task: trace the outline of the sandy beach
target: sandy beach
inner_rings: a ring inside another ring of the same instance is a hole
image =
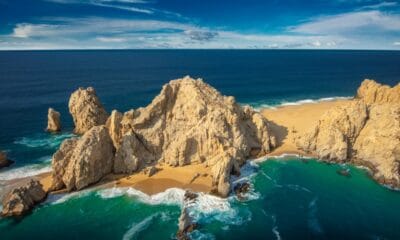
[[[284,154],[297,154],[307,156],[306,153],[296,148],[294,141],[294,135],[304,133],[313,126],[315,126],[316,121],[329,109],[349,101],[351,100],[335,100],[333,101],[326,101],[314,103],[308,103],[299,105],[283,106],[275,108],[269,108],[263,109],[259,112],[269,120],[271,128],[278,141],[278,147],[267,156],[278,156]]]

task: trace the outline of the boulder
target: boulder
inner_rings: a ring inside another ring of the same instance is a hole
[[[53,174],[53,180],[52,189],[57,190],[65,187],[69,191],[74,190],[78,190],[97,182],[106,175],[112,172],[114,160],[114,154],[115,150],[107,129],[105,126],[95,126],[88,131],[79,139],[73,139],[65,140],[58,151],[53,156],[52,162]]]
[[[78,134],[83,134],[94,126],[104,125],[107,121],[108,115],[98,98],[95,91],[91,86],[86,89],[80,88],[71,94],[69,101],[69,110],[72,116],[74,123],[75,127],[74,132]]]
[[[54,110],[53,108],[49,108],[48,111],[48,122],[47,126],[46,131],[51,132],[57,132],[61,131],[61,126],[60,113]]]
[[[22,186],[15,188],[7,194],[4,198],[2,202],[3,207],[2,212],[2,216],[18,216],[22,215],[26,213],[30,210],[37,204],[43,201],[46,197],[47,193],[43,190],[43,186],[39,181],[31,179],[28,183],[22,185]]]
[[[4,167],[8,167],[9,166],[13,163],[15,162],[13,161],[8,159],[7,156],[6,152],[0,151],[0,169]]]

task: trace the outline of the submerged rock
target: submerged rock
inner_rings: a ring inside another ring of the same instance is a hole
[[[74,190],[78,190],[97,182],[106,175],[112,172],[112,169],[114,161],[114,148],[106,126],[95,126],[83,135],[81,139],[73,139],[65,140],[58,151],[53,156],[52,162],[53,174],[53,180],[52,189],[57,190],[65,187],[69,191]]]
[[[6,152],[0,151],[0,169],[4,167],[7,167],[14,163],[14,161],[8,159],[7,156]]]
[[[315,128],[311,129],[309,133],[297,139],[297,145],[302,149],[308,152],[314,153],[323,159],[336,162],[350,162],[370,168],[373,172],[373,177],[380,182],[392,186],[396,187],[400,186],[400,83],[393,88],[379,84],[372,80],[365,80],[358,89],[356,98],[350,102],[329,110],[321,118]]]
[[[43,187],[39,181],[31,179],[29,182],[19,187],[15,188],[10,192],[6,195],[2,202],[3,207],[2,212],[2,216],[18,216],[22,215],[26,213],[30,210],[37,204],[43,201],[46,197],[47,193],[43,189]]]
[[[92,87],[86,89],[80,88],[71,94],[69,101],[69,110],[72,116],[74,123],[75,127],[74,132],[78,134],[83,134],[94,126],[104,125],[107,121],[108,115],[98,98],[95,91]]]
[[[48,111],[48,123],[46,129],[46,131],[51,132],[57,132],[61,131],[61,123],[60,116],[61,116],[59,112],[55,111],[53,108],[49,108]]]

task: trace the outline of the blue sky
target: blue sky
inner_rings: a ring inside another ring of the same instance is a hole
[[[189,48],[287,49],[400,49],[400,1],[362,0],[273,0],[268,1],[252,0],[233,0],[227,1],[191,0],[0,0],[0,49],[84,49]]]

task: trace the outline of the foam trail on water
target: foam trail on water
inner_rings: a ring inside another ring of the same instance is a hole
[[[294,106],[299,105],[316,103],[340,100],[346,100],[351,99],[354,97],[347,96],[345,97],[341,96],[337,96],[335,97],[328,97],[316,99],[304,99],[296,101],[289,101],[283,100],[275,102],[274,103],[262,101],[256,102],[252,102],[242,105],[248,105],[252,106],[255,110],[259,111],[259,110],[267,108],[268,109],[275,109],[279,107],[290,106]]]
[[[281,240],[280,232],[278,231],[278,227],[276,223],[276,216],[273,215],[272,218],[273,222],[273,226],[272,231],[274,235],[275,235],[277,240]]]
[[[61,143],[63,141],[69,138],[77,136],[71,133],[56,134],[49,134],[43,133],[41,134],[37,134],[31,137],[23,137],[18,139],[13,143],[17,144],[32,148],[42,148],[53,149],[58,147]]]
[[[149,227],[153,220],[158,214],[154,214],[145,218],[145,219],[138,223],[133,223],[130,228],[124,235],[122,239],[125,240],[136,239],[136,235]]]
[[[1,181],[5,181],[22,178],[34,176],[43,173],[52,171],[51,170],[51,166],[42,164],[34,164],[23,167],[21,167],[12,169],[8,169],[4,171],[0,172],[0,179]]]

